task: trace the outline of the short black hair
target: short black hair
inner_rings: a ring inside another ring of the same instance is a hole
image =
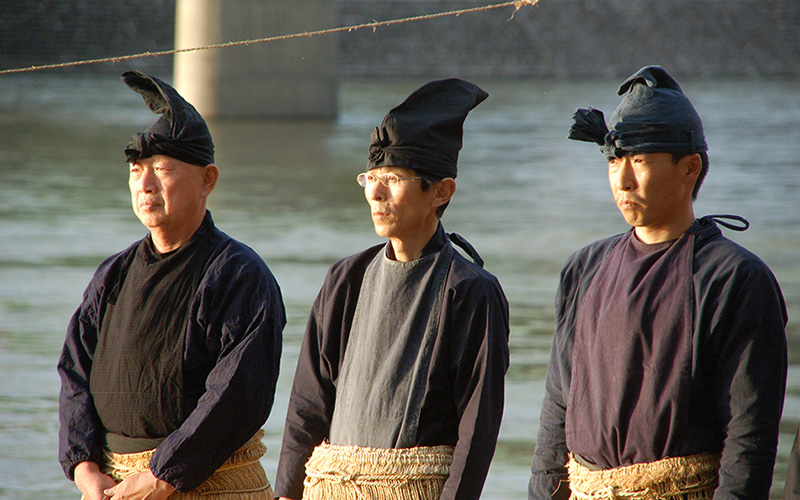
[[[692,200],[696,200],[700,188],[708,172],[709,166],[709,158],[707,152],[697,152],[701,159],[701,169],[693,189]],[[672,153],[674,163],[676,163],[684,157],[694,153]]]

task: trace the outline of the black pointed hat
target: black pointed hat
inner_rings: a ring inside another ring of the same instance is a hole
[[[141,95],[152,112],[161,115],[153,125],[143,132],[135,134],[125,149],[126,160],[130,163],[139,158],[145,158],[158,154],[166,155],[191,164],[202,166],[214,163],[214,146],[210,132],[203,118],[193,106],[182,98],[173,87],[159,79],[134,70],[123,73],[121,77],[124,83]]]
[[[594,108],[578,109],[573,116],[574,122],[570,129],[568,138],[597,143],[606,158],[622,157],[626,154],[656,152],[687,154],[707,151],[702,122],[697,112],[676,81],[661,66],[646,66],[624,81],[617,91],[622,98],[610,121],[610,130],[606,126],[602,112]]]
[[[384,118],[380,126],[372,132],[367,170],[388,166],[398,166],[439,177],[456,177],[458,154],[462,146],[463,124],[468,112],[488,97],[487,93],[472,83],[454,78],[429,82],[415,91],[402,103],[390,111]]]

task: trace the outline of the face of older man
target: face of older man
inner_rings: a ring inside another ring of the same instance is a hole
[[[203,167],[192,165],[165,155],[155,155],[149,158],[139,159],[130,165],[129,182],[133,209],[138,218],[151,232],[156,231],[168,238],[172,235],[181,235],[190,230],[192,235],[205,217],[205,204],[206,198],[213,188],[218,174],[217,168],[214,164]]]

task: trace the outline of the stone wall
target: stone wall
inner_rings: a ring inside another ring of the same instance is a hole
[[[796,0],[542,0],[535,6],[524,6],[518,11],[508,8],[328,36],[339,46],[339,73],[345,77],[445,75],[521,77],[526,76],[568,77],[590,75],[621,76],[649,62],[662,64],[675,74],[726,75],[800,76],[800,3]],[[175,0],[128,0],[122,3],[105,0],[8,0],[0,3],[0,69],[37,65],[172,49]],[[491,4],[491,0],[336,0],[340,27]],[[168,72],[172,65],[172,57],[166,56],[122,63],[145,70]],[[78,71],[119,71],[121,64],[79,66]]]
[[[130,0],[120,1],[98,0],[1,0],[0,5],[0,69],[5,69],[120,56],[135,53],[169,50],[173,48],[175,17],[175,0]],[[141,58],[132,63],[90,65],[58,71],[96,71],[119,72],[133,64],[141,70],[163,73],[169,72],[172,65],[172,56]]]

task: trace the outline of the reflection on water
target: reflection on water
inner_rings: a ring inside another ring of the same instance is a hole
[[[62,476],[56,460],[58,380],[54,369],[67,323],[99,261],[145,234],[130,210],[122,150],[131,134],[150,125],[156,119],[120,81],[46,75],[0,78],[0,386],[0,498],[61,498],[77,491]],[[488,269],[500,278],[511,304],[512,365],[508,373],[507,402],[499,446],[483,498],[524,498],[552,329],[552,299],[561,265],[571,252],[594,240],[626,229],[609,195],[602,156],[590,145],[564,139],[574,107],[592,105],[610,113],[616,104],[616,82],[490,81],[477,81],[491,97],[472,112],[466,123],[457,193],[444,219],[446,229],[465,235],[483,255]],[[270,450],[263,461],[269,475],[274,476],[287,398],[306,315],[330,263],[377,242],[355,176],[364,167],[370,129],[422,81],[350,82],[341,84],[341,117],[335,122],[211,121],[222,177],[209,205],[220,228],[259,251],[281,283],[288,311],[285,353],[275,408],[265,427]],[[800,212],[797,207],[800,184],[800,87],[793,81],[716,81],[681,82],[703,117],[710,146],[711,171],[696,205],[696,214],[737,213],[749,219],[753,227],[745,233],[724,232],[761,256],[773,269],[782,286],[790,312],[790,373],[773,498],[782,490],[786,458],[800,413]]]

